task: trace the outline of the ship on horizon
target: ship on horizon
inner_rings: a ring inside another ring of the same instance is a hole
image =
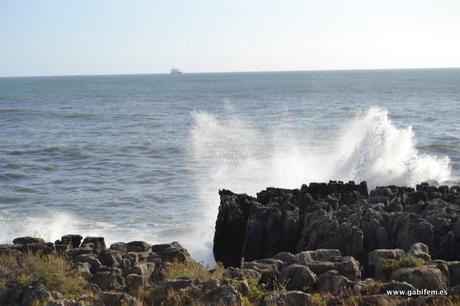
[[[183,72],[177,68],[172,68],[170,74],[173,75],[178,75],[183,74]]]

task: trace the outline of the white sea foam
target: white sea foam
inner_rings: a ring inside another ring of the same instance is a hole
[[[213,115],[206,112],[193,112],[194,124],[191,134],[191,149],[193,156],[200,166],[196,184],[200,199],[199,216],[194,233],[187,245],[194,255],[206,261],[212,261],[211,249],[214,226],[219,201],[217,190],[224,188],[237,192],[253,194],[269,186],[292,188],[299,188],[301,184],[316,181],[320,182],[332,179],[341,180],[367,181],[369,186],[393,184],[412,186],[420,181],[435,180],[440,182],[450,179],[450,162],[448,157],[439,157],[420,153],[416,148],[415,137],[411,127],[398,128],[390,119],[386,110],[375,107],[358,114],[347,122],[343,122],[336,135],[322,142],[322,145],[310,145],[315,140],[306,138],[305,134],[288,136],[284,133],[270,135],[232,114],[219,120]]]

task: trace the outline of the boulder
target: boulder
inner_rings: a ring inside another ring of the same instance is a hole
[[[111,269],[113,270],[105,271],[101,271],[96,273],[93,278],[92,281],[94,283],[103,291],[108,290],[117,290],[122,291],[125,286],[125,280],[123,277],[122,272],[118,269]]]
[[[428,262],[431,261],[431,256],[430,256],[428,247],[426,244],[419,242],[414,244],[409,248],[408,254],[418,258],[420,258]]]
[[[132,242],[128,242],[126,245],[127,252],[144,252],[149,250],[151,246],[147,243],[143,241],[130,241]]]
[[[368,254],[368,266],[371,274],[377,279],[381,280],[385,279],[385,275],[382,270],[382,266],[386,260],[390,260],[399,259],[405,255],[404,250],[398,249],[376,249]]]
[[[285,268],[280,272],[279,279],[280,283],[286,283],[286,288],[289,290],[303,290],[307,288],[312,288],[315,284],[318,278],[314,272],[313,272],[306,266],[294,264]]]
[[[32,237],[26,236],[27,237],[22,237],[16,238],[13,240],[13,244],[17,245],[21,245],[38,244],[45,244],[46,242],[41,238]]]
[[[390,274],[390,279],[402,282],[406,282],[412,285],[417,289],[431,289],[435,290],[446,289],[448,286],[448,280],[442,271],[436,268],[427,266],[422,266],[418,267],[400,268]]]
[[[83,241],[81,245],[82,249],[86,247],[91,249],[95,252],[98,253],[103,251],[106,250],[106,246],[105,241],[103,237],[86,237]]]
[[[317,287],[318,291],[323,292],[328,292],[334,295],[339,295],[343,292],[352,288],[354,283],[344,276],[339,274],[339,271],[332,270],[324,273],[319,276],[317,283]]]

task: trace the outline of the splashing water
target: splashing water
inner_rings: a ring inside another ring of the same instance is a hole
[[[253,194],[269,186],[291,188],[299,188],[303,183],[327,181],[331,179],[347,181],[352,180],[359,181],[366,180],[371,188],[377,185],[395,184],[412,186],[422,181],[433,180],[441,182],[450,179],[450,158],[421,154],[416,148],[415,138],[411,127],[399,128],[390,120],[386,110],[375,107],[363,112],[344,124],[335,137],[321,145],[311,146],[313,139],[305,139],[299,135],[266,135],[251,124],[234,116],[218,121],[216,117],[206,112],[193,112],[194,124],[191,134],[192,154],[201,167],[197,184],[201,206],[200,216],[204,216],[196,224],[196,237],[190,240],[197,242],[192,244],[192,252],[206,261],[212,261],[212,255],[202,256],[211,249],[214,224],[219,201],[217,191],[224,188],[237,192]]]

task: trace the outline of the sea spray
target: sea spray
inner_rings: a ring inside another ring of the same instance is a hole
[[[218,206],[218,190],[224,188],[237,192],[252,194],[269,186],[297,188],[302,184],[317,181],[327,181],[331,179],[360,181],[366,180],[371,188],[377,185],[395,184],[412,186],[421,181],[434,180],[440,182],[450,179],[450,162],[448,157],[440,157],[420,153],[416,148],[415,136],[411,127],[398,127],[390,120],[387,109],[373,107],[359,113],[351,119],[340,124],[335,136],[322,141],[320,145],[310,146],[315,140],[306,138],[304,134],[294,134],[276,133],[269,135],[258,129],[251,122],[241,119],[233,113],[219,120],[216,116],[206,112],[196,112],[192,114],[194,122],[191,132],[191,154],[199,166],[195,184],[199,196],[198,219],[186,245],[196,257],[208,262],[212,262],[211,246]]]

